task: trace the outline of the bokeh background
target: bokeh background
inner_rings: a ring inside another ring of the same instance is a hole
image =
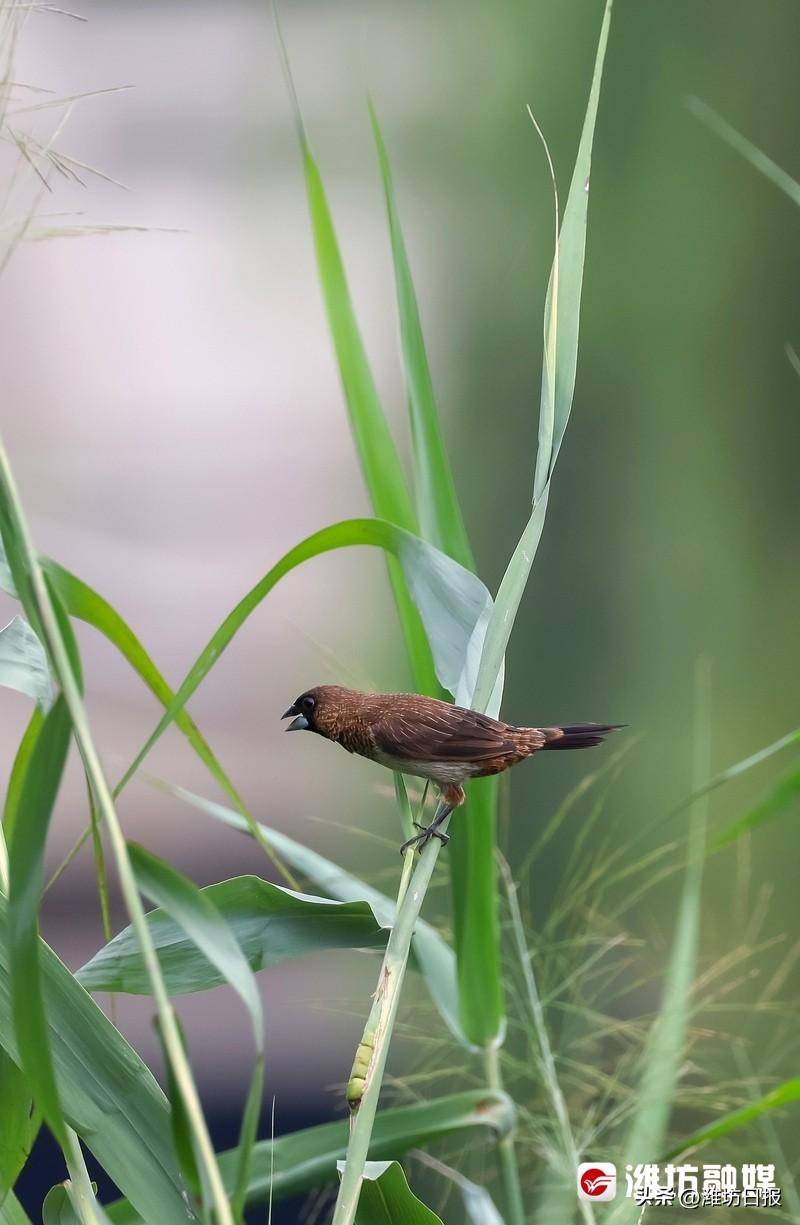
[[[591,719],[629,722],[638,737],[614,796],[623,837],[650,829],[689,791],[695,659],[712,657],[714,768],[735,762],[797,724],[799,575],[797,534],[800,383],[783,346],[800,342],[798,210],[695,120],[684,99],[698,95],[796,175],[800,12],[794,0],[616,0],[595,143],[581,341],[574,412],[557,470],[547,527],[510,651],[504,715],[522,723]],[[3,431],[38,545],[104,593],[131,623],[165,674],[176,684],[230,606],[292,543],[333,520],[368,513],[318,290],[298,152],[269,11],[261,3],[139,5],[83,2],[84,21],[33,11],[19,46],[15,78],[63,97],[123,85],[135,88],[77,101],[57,145],[128,188],[85,174],[86,188],[53,177],[54,194],[40,193],[41,224],[147,226],[151,229],[21,244],[2,276]],[[292,3],[282,19],[310,137],[322,166],[376,378],[404,453],[408,453],[389,248],[366,103],[371,93],[385,129],[455,477],[483,579],[494,590],[528,513],[535,449],[544,293],[552,251],[552,200],[543,155],[524,109],[530,103],[550,142],[564,198],[587,94],[602,7],[599,1]],[[284,738],[278,716],[306,685],[332,679],[380,689],[408,687],[381,558],[371,551],[330,554],[288,577],[243,630],[192,701],[191,711],[256,814],[378,881],[395,877],[396,814],[380,771],[306,737]],[[341,1092],[374,973],[373,959],[337,953],[262,974],[278,1132],[340,1112]],[[729,856],[712,862],[705,894],[701,954],[709,965],[730,947],[733,898],[744,919],[768,882],[771,894],[763,935],[787,943],[796,929],[797,811],[753,838],[747,872]],[[125,830],[203,883],[265,866],[253,845],[137,782],[120,801]],[[245,1017],[223,989],[179,1006],[216,1135],[230,1139],[250,1060]],[[83,632],[90,711],[110,774],[118,776],[158,720],[157,706],[113,651]],[[48,896],[44,931],[71,967],[83,963],[101,940],[88,851]],[[554,756],[514,775],[510,845],[518,853],[586,768],[578,757]],[[656,974],[668,947],[677,890],[674,880],[650,892],[625,920],[650,945]],[[211,784],[174,730],[151,755],[151,771],[211,795]],[[53,867],[87,820],[74,761],[49,840]],[[29,712],[24,698],[0,690],[0,781],[4,782]],[[120,1025],[154,1068],[160,1066],[147,1000],[120,1000]],[[551,846],[532,921],[553,903],[573,834]],[[719,818],[740,816],[771,782],[769,768],[715,802]],[[36,195],[34,181],[19,184],[7,218]],[[42,111],[34,131],[53,130],[53,112]],[[16,154],[2,149],[4,176]]]

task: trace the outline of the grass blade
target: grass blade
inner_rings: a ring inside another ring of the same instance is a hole
[[[710,854],[729,845],[743,835],[756,829],[768,821],[780,815],[795,802],[800,795],[800,766],[796,766],[784,776],[762,801],[741,818],[730,825],[714,838],[709,847]]]
[[[385,195],[393,259],[401,342],[407,386],[414,466],[416,504],[422,536],[469,569],[474,569],[474,562],[443,441],[416,296],[397,207],[388,156],[374,107],[370,104],[370,114]]]
[[[238,1221],[242,1221],[246,1200],[248,1183],[253,1159],[262,1102],[264,1079],[264,1053],[259,1053],[255,1061],[241,1126],[238,1148],[238,1158],[231,1200],[234,1217]]]
[[[164,706],[168,707],[175,694],[134,632],[112,605],[86,583],[51,559],[42,559],[42,566],[60,597],[68,614],[85,622],[102,634],[120,652],[147,687]],[[207,769],[238,809],[243,812],[245,807],[243,801],[189,714],[184,709],[175,716],[175,722]]]
[[[747,1125],[767,1113],[800,1100],[800,1078],[794,1078],[785,1082],[767,1094],[743,1107],[724,1116],[716,1121],[697,1130],[663,1156],[662,1161],[670,1161],[679,1156],[693,1152],[702,1146]]]
[[[334,225],[321,176],[307,138],[276,13],[276,24],[282,60],[296,121],[320,282],[350,422],[369,495],[375,515],[414,533],[417,529],[417,523],[404,473],[383,410],[357,323]],[[395,561],[388,558],[388,572],[416,686],[420,692],[435,693],[438,687],[425,634]]]
[[[448,848],[454,940],[458,977],[459,1025],[471,1045],[485,1047],[497,1042],[504,1032],[505,1014],[500,958],[499,919],[495,867],[493,858],[496,841],[496,779],[490,778],[472,780],[468,786],[468,809],[465,815],[458,814],[459,827]]]

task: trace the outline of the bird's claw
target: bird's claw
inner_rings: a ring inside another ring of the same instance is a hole
[[[422,832],[409,839],[401,846],[400,851],[401,855],[405,855],[405,851],[413,847],[421,852],[429,841],[434,837],[438,838],[445,847],[449,842],[450,836],[434,826],[425,827],[414,821],[414,826]]]

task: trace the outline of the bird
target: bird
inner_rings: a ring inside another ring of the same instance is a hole
[[[578,723],[541,727],[516,727],[473,710],[415,693],[376,694],[359,692],[339,685],[318,685],[303,692],[280,718],[293,718],[286,731],[308,730],[336,743],[348,750],[400,773],[430,780],[438,786],[442,798],[432,823],[402,845],[401,854],[413,846],[420,850],[435,836],[446,844],[450,837],[439,827],[465,799],[464,784],[469,779],[498,774],[541,750],[579,749],[600,745],[609,733],[621,729],[622,724]]]

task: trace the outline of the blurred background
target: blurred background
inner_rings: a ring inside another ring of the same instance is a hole
[[[57,146],[126,187],[84,173],[85,189],[54,174],[52,195],[22,181],[5,216],[22,216],[37,193],[42,226],[113,224],[151,229],[21,244],[3,274],[3,432],[38,546],[104,594],[130,622],[168,679],[176,685],[231,605],[293,544],[329,522],[370,512],[350,437],[318,287],[298,151],[268,8],[248,3],[141,6],[84,0],[84,23],[50,11],[32,12],[18,50],[15,79],[64,97],[120,86],[135,87],[75,102]],[[800,567],[797,540],[800,383],[783,350],[800,343],[798,210],[695,119],[684,101],[698,95],[796,176],[800,13],[794,0],[619,0],[615,6],[594,150],[581,345],[574,411],[551,495],[548,523],[509,655],[504,716],[513,722],[627,721],[638,738],[613,793],[619,834],[662,841],[661,820],[690,789],[693,667],[700,652],[713,659],[713,768],[722,768],[775,739],[798,721]],[[524,109],[529,102],[549,140],[565,199],[600,27],[600,1],[296,3],[284,6],[284,30],[312,143],[322,166],[375,376],[404,453],[408,453],[389,246],[366,104],[371,93],[384,126],[452,462],[482,578],[495,590],[529,511],[538,413],[543,300],[552,252],[552,197],[543,154]],[[397,815],[382,772],[309,737],[284,737],[279,715],[307,685],[332,680],[380,689],[408,687],[382,560],[371,550],[330,554],[291,574],[247,624],[190,704],[192,713],[255,814],[389,888],[396,875]],[[374,976],[374,959],[339,953],[292,963],[260,975],[267,1010],[269,1087],[280,1132],[341,1113],[341,1092]],[[770,883],[763,934],[786,950],[796,923],[797,811],[753,838],[746,867],[729,855],[710,864],[700,952],[709,966],[730,947],[733,894],[743,923]],[[267,867],[253,844],[135,781],[120,800],[125,830],[202,883]],[[250,1061],[245,1015],[224,989],[180,1004],[196,1071],[218,1138],[232,1144]],[[119,776],[158,720],[158,706],[111,648],[82,631],[90,711],[111,777]],[[88,849],[48,896],[44,933],[73,969],[102,942]],[[580,756],[556,754],[514,774],[509,845],[518,854],[588,767]],[[648,942],[656,975],[669,945],[677,888],[673,879],[626,915],[627,930]],[[174,729],[148,760],[152,772],[213,796],[212,784]],[[85,794],[74,761],[48,843],[53,868],[86,822]],[[21,696],[0,690],[0,781],[4,784],[30,709]],[[148,999],[119,999],[121,1028],[154,1068],[160,1067]],[[530,921],[542,921],[560,888],[574,828],[551,844]],[[769,766],[715,800],[714,816],[730,821],[748,809],[781,768]],[[44,110],[26,125],[46,139],[59,112]],[[2,148],[4,183],[17,152]],[[19,91],[20,107],[50,98]],[[16,607],[0,596],[3,622]]]

